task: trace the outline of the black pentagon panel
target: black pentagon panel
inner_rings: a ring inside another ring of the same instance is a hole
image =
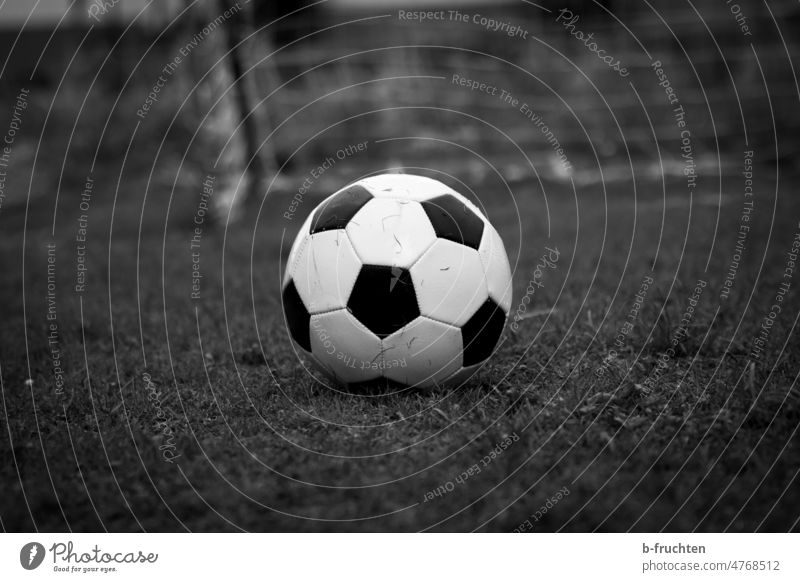
[[[286,319],[292,338],[304,349],[308,352],[311,352],[310,332],[310,315],[299,294],[293,281],[290,281],[283,291],[283,306]]]
[[[408,270],[396,267],[363,265],[356,280],[347,305],[351,313],[365,326],[380,338],[385,338],[417,318],[420,314],[411,275]]]
[[[506,319],[506,315],[501,308],[490,298],[484,303],[461,329],[464,348],[463,363],[465,367],[482,362],[490,356],[502,333]]]
[[[421,203],[438,237],[469,246],[477,250],[480,244],[485,223],[463,202],[451,194],[444,194]]]
[[[310,234],[330,230],[343,229],[354,215],[368,202],[373,198],[372,194],[362,186],[353,185],[335,195],[316,210],[310,229]]]

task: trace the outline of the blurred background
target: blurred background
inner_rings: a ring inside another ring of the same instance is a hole
[[[679,1],[589,0],[483,2],[330,0],[315,2],[204,0],[6,0],[0,4],[0,133],[7,147],[0,154],[0,368],[4,411],[2,526],[9,529],[419,529],[423,528],[511,530],[567,483],[573,493],[537,529],[797,529],[796,428],[798,422],[796,301],[789,301],[773,325],[762,367],[746,360],[782,277],[799,218],[800,95],[796,67],[800,6],[796,0]],[[515,306],[546,246],[560,248],[563,260],[531,303],[532,313],[469,387],[453,393],[367,401],[324,393],[299,364],[286,334],[280,307],[280,272],[294,234],[319,200],[355,179],[388,170],[421,173],[442,180],[480,204],[503,237],[514,271]],[[522,441],[457,497],[418,508],[422,494],[450,480],[512,432]],[[639,390],[670,341],[698,278],[709,282],[681,348],[651,394]],[[608,355],[644,274],[656,279],[628,345],[609,361]],[[745,242],[741,231],[747,165],[751,163],[755,209]],[[170,436],[145,390],[144,373],[157,385]],[[446,17],[419,22],[400,13],[442,10]],[[735,260],[734,285],[726,300],[720,295]],[[591,49],[590,33],[597,49],[626,71],[623,76]],[[161,458],[163,446],[180,457],[179,468]],[[202,280],[200,297],[191,296],[197,272]],[[359,523],[364,514],[385,516]]]
[[[664,92],[650,66],[654,60],[662,62],[690,122],[697,166],[705,176],[740,158],[746,136],[751,147],[771,145],[777,136],[781,150],[764,146],[761,161],[797,155],[797,78],[790,64],[800,11],[792,0],[763,3],[753,0],[737,2],[735,15],[727,6],[622,0],[526,3],[521,1],[473,2],[331,0],[323,2],[250,2],[201,40],[185,64],[177,68],[146,121],[133,115],[157,80],[157,74],[195,35],[235,3],[128,0],[39,2],[33,10],[24,0],[5,1],[0,26],[3,55],[2,86],[8,110],[19,86],[35,87],[27,128],[33,137],[45,128],[49,155],[69,162],[82,155],[81,147],[96,149],[100,156],[116,154],[138,122],[137,143],[163,137],[170,146],[156,175],[171,184],[175,152],[186,153],[187,172],[228,148],[228,165],[246,165],[255,146],[255,179],[264,180],[280,168],[289,176],[305,163],[313,163],[353,135],[373,140],[407,132],[479,147],[508,180],[523,179],[530,171],[509,137],[530,156],[539,175],[549,179],[565,178],[549,144],[506,103],[451,84],[453,73],[510,91],[542,116],[568,152],[578,185],[610,180],[632,180],[629,154],[641,179],[660,179],[662,163],[667,175],[681,174],[679,140]],[[492,172],[485,163],[439,143],[419,141],[414,144],[390,142],[371,150],[387,162],[415,165],[435,150],[454,173],[479,177]],[[460,26],[448,19],[419,23],[399,19],[396,12],[457,7],[521,26],[529,40],[492,32],[472,21]],[[581,17],[576,29],[593,34],[599,45],[630,71],[628,78],[607,74],[609,67],[554,21],[562,7]],[[152,160],[137,152],[129,162],[149,168]],[[248,123],[242,124],[238,104],[248,108]],[[491,130],[468,115],[490,121]],[[241,76],[241,82],[231,89],[230,80]],[[188,153],[182,145],[194,137]],[[33,193],[47,187],[36,182]]]

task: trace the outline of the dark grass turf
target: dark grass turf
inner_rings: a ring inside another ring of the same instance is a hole
[[[538,185],[517,183],[523,227],[526,248],[519,252],[518,223],[486,188],[476,185],[515,262],[515,307],[546,244],[559,247],[558,268],[548,271],[532,306],[554,312],[524,320],[517,334],[507,329],[498,352],[476,376],[459,389],[391,395],[337,393],[315,382],[298,363],[283,328],[278,289],[280,240],[290,241],[300,221],[286,222],[276,210],[247,218],[226,233],[220,228],[204,231],[202,300],[190,301],[189,230],[175,226],[161,236],[158,207],[146,211],[137,267],[137,229],[125,221],[140,212],[142,180],[132,175],[121,188],[108,260],[109,209],[99,204],[91,218],[90,285],[80,299],[73,291],[69,222],[59,238],[58,321],[67,378],[67,396],[54,395],[45,334],[43,228],[30,231],[26,262],[27,328],[23,327],[20,294],[4,292],[2,374],[5,417],[2,478],[7,487],[0,514],[7,529],[177,529],[320,530],[513,529],[564,486],[571,492],[536,524],[536,530],[717,530],[788,529],[796,518],[797,488],[793,486],[798,408],[793,382],[797,369],[797,339],[787,336],[798,311],[794,299],[777,320],[764,361],[752,374],[743,368],[755,333],[783,270],[783,257],[771,250],[747,310],[759,256],[770,230],[772,200],[766,182],[752,234],[750,262],[739,273],[732,298],[721,304],[718,295],[739,209],[734,196],[725,194],[715,252],[708,274],[702,274],[717,208],[693,204],[678,190],[668,211],[651,288],[636,329],[601,379],[596,375],[654,257],[661,202],[649,196],[635,217],[631,195],[620,188],[605,199],[591,188],[575,197],[568,189],[550,184],[547,189],[553,236],[545,238]],[[674,333],[697,278],[709,280],[686,338],[654,386],[642,386]],[[787,248],[796,226],[797,203],[781,195],[769,248]],[[20,264],[20,230],[3,230],[4,270]],[[482,459],[508,436],[519,439],[484,466]],[[426,493],[453,482],[453,491],[425,502]],[[483,469],[459,484],[453,480],[478,462]],[[158,450],[167,443],[177,459],[166,463]],[[289,198],[276,194],[267,207],[281,209]],[[157,423],[160,406],[174,439]],[[20,277],[5,280],[6,289],[19,289]],[[147,390],[144,374],[150,375],[159,395]]]
[[[77,110],[101,51],[76,63],[54,105],[33,167],[53,88],[35,86],[0,212],[0,485],[0,526],[7,530],[460,530],[511,531],[565,488],[569,491],[534,524],[534,531],[797,530],[798,391],[797,273],[758,365],[748,368],[748,356],[778,289],[800,213],[791,140],[775,152],[774,133],[789,134],[797,127],[793,87],[780,52],[772,46],[762,62],[780,120],[775,127],[749,50],[726,50],[745,107],[757,178],[754,217],[731,295],[724,301],[719,296],[734,250],[742,206],[740,118],[721,65],[703,42],[685,43],[710,91],[701,94],[675,46],[651,22],[641,39],[665,61],[687,109],[702,171],[691,198],[682,177],[661,182],[648,122],[627,86],[592,68],[593,58],[562,34],[548,38],[590,72],[618,118],[613,120],[586,81],[566,72],[541,44],[510,45],[498,36],[487,47],[457,30],[442,31],[373,29],[371,38],[340,31],[338,41],[299,52],[295,68],[378,42],[460,43],[494,52],[533,68],[576,108],[590,139],[543,86],[496,63],[462,52],[368,54],[351,66],[323,67],[288,86],[276,100],[277,118],[345,83],[408,74],[459,74],[505,83],[544,113],[563,141],[576,170],[576,189],[549,174],[551,148],[511,108],[440,82],[392,81],[336,93],[303,111],[276,134],[289,179],[230,228],[206,225],[201,239],[201,299],[191,299],[192,258],[189,244],[202,183],[220,144],[193,142],[179,170],[197,120],[181,118],[166,132],[184,88],[177,79],[127,150],[143,95],[174,47],[166,40],[149,55],[114,109],[100,147],[97,143],[130,54],[114,70],[114,87],[99,86]],[[283,325],[279,289],[281,263],[303,219],[323,196],[366,172],[397,165],[435,167],[463,182],[448,181],[481,205],[504,239],[514,270],[514,311],[547,245],[559,249],[558,267],[546,270],[530,306],[539,314],[507,329],[495,356],[464,387],[429,391],[344,393],[317,383],[298,362]],[[638,62],[632,76],[649,114],[671,176],[681,151],[666,101],[646,63]],[[292,151],[325,126],[365,109],[430,102],[489,118],[521,143],[545,181],[533,180],[517,149],[485,125],[436,110],[395,110],[332,126],[290,158]],[[369,139],[368,155],[339,164],[316,183],[291,222],[283,218],[295,189],[332,150]],[[55,242],[57,321],[66,393],[55,394],[47,316],[47,242]],[[74,292],[80,191],[96,153],[95,187],[88,215],[88,280],[83,294]],[[696,282],[708,281],[687,331],[658,379],[647,382],[676,333]],[[635,326],[620,349],[613,344],[650,269],[654,278]],[[449,139],[453,145],[431,141],[374,143],[374,138],[411,135]],[[59,80],[59,60],[49,53],[42,65]],[[458,146],[475,146],[498,172]],[[721,183],[715,170],[717,145],[723,148]],[[605,187],[597,180],[595,147],[604,171]],[[624,157],[630,150],[636,175],[634,181]],[[775,159],[782,160],[777,187]]]

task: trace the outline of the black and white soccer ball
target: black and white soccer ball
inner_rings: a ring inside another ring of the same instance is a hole
[[[292,339],[328,377],[346,386],[384,378],[407,386],[426,387],[455,382],[467,377],[491,355],[503,331],[512,300],[511,275],[507,255],[500,236],[474,204],[441,182],[426,177],[403,174],[383,174],[360,180],[325,199],[309,216],[294,241],[285,270],[282,298],[286,322]]]

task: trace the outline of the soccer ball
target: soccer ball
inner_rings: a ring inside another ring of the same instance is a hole
[[[322,372],[340,384],[350,385],[386,379],[408,386],[425,387],[463,381],[491,355],[503,330],[512,300],[510,265],[500,236],[474,204],[441,182],[426,177],[403,174],[383,174],[360,180],[325,199],[305,221],[290,251],[281,288],[286,325],[293,340]]]

